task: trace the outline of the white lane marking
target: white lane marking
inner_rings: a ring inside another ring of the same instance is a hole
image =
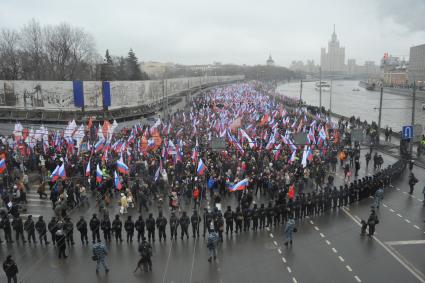
[[[278,253],[281,254],[282,253],[281,249],[278,249]]]
[[[401,191],[399,190],[401,189],[397,188],[398,191]]]
[[[312,220],[308,221],[311,222],[309,223],[313,225],[314,223]]]
[[[352,268],[348,265],[346,265],[347,270],[351,272],[352,272]]]
[[[278,246],[278,243],[275,241],[273,241],[274,245],[277,246]]]
[[[409,266],[409,264],[405,262],[385,244],[375,236],[371,237],[380,245],[395,259],[404,267],[415,277],[419,280],[419,282],[425,283],[425,281],[421,275],[423,274],[420,271],[413,267]],[[348,216],[360,227],[362,226],[360,222],[355,219],[353,215],[343,208],[342,207],[342,211]]]
[[[323,238],[326,236],[322,233],[320,233],[320,236]]]
[[[288,265],[287,269],[289,273],[292,273],[292,271],[290,267]]]
[[[397,216],[400,216],[398,217],[402,218],[402,215],[398,213]]]
[[[382,205],[386,208],[389,207],[385,204]]]
[[[266,230],[269,231],[270,231],[270,228],[266,227]]]
[[[339,256],[340,261],[343,262],[345,261],[343,257],[341,256]]]
[[[286,263],[286,259],[283,257],[282,256],[282,260],[285,264]]]
[[[403,191],[404,194],[407,194],[407,192]]]
[[[314,229],[317,231],[321,230],[316,226],[314,226]]]
[[[406,219],[404,220],[408,223],[411,223],[410,220]]]
[[[332,251],[335,253],[337,253],[337,251],[333,246]]]
[[[328,240],[326,240],[326,243],[329,245],[331,245],[331,242]]]
[[[417,229],[420,230],[420,227],[416,225],[413,226]]]
[[[425,244],[425,240],[409,240],[405,241],[391,241],[385,242],[386,244],[391,246],[398,245],[408,245],[421,244]]]
[[[418,197],[418,201],[423,202],[424,200],[423,199],[419,199]]]
[[[297,283],[297,281],[295,277],[292,277],[293,283]]]
[[[361,222],[361,218],[356,215],[354,215],[355,218],[360,222]]]
[[[273,238],[274,237],[272,233],[270,233],[270,237]]]
[[[395,212],[394,209],[388,209],[392,212]]]
[[[358,276],[357,275],[353,277],[355,278],[357,282],[362,282]]]

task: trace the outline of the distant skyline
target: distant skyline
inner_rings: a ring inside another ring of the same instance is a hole
[[[86,0],[61,1],[53,0],[30,0],[14,1],[0,0],[0,28],[21,29],[32,17],[43,25],[66,22],[83,28],[94,37],[99,54],[103,56],[107,48],[114,55],[126,55],[129,49],[133,48],[141,61],[171,62],[185,64],[205,64],[214,62],[244,64],[252,65],[265,63],[270,53],[276,65],[289,66],[291,61],[313,59],[316,64],[320,64],[320,47],[326,47],[331,36],[334,23],[341,46],[345,47],[346,59],[356,59],[358,64],[363,64],[367,60],[372,60],[378,63],[385,51],[395,55],[408,57],[411,46],[425,43],[425,0],[343,0],[339,1],[323,0],[312,1],[304,0],[297,1],[279,0],[254,1],[250,0],[179,0],[138,1]]]

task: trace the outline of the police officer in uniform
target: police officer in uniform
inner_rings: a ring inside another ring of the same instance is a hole
[[[104,238],[106,243],[111,241],[111,235],[112,225],[108,215],[106,214],[105,214],[101,222],[101,229],[103,232]]]
[[[56,217],[52,217],[52,218],[48,225],[48,229],[51,234],[51,237],[53,245],[56,245],[56,234],[57,230],[58,230]],[[22,220],[21,221],[22,223]]]
[[[24,237],[23,231],[23,222],[21,218],[19,217],[14,217],[14,219],[12,222],[12,226],[15,231],[16,239],[15,237],[17,244],[19,240],[19,237],[21,236],[23,243],[26,243],[26,241]]]
[[[203,218],[204,223],[203,224],[203,237],[205,237],[206,232],[209,228],[211,224],[213,218],[211,214],[206,207],[205,209],[204,207],[204,213]]]
[[[171,240],[176,240],[177,238],[177,228],[179,223],[178,219],[175,214],[176,213],[172,212],[170,218],[169,223],[170,221],[170,228]]]
[[[161,243],[163,237],[165,242],[166,240],[166,226],[168,221],[167,220],[163,215],[161,211],[160,210],[159,215],[156,220],[156,224],[158,229],[159,235],[159,240]]]
[[[92,232],[92,242],[93,244],[96,242],[100,241],[100,231],[99,231],[101,223],[100,223],[99,219],[98,219],[96,214],[93,214],[93,216],[91,219],[89,224],[91,232]]]
[[[30,244],[32,239],[33,243],[36,243],[35,234],[35,226],[34,222],[32,218],[32,215],[28,215],[28,217],[24,224],[24,229],[27,233],[28,241]]]
[[[238,208],[237,206],[235,216],[236,228],[235,233],[242,232],[242,225],[244,218],[243,214],[239,206]]]
[[[179,220],[181,228],[181,238],[183,241],[183,236],[186,235],[187,239],[189,238],[188,233],[188,227],[190,223],[190,220],[186,213],[186,211],[183,211],[182,215]]]
[[[131,242],[133,241],[133,237],[134,233],[135,225],[133,221],[131,216],[128,216],[127,220],[125,221],[124,228],[126,232],[127,236],[127,243]]]
[[[138,233],[137,234],[137,241],[140,242],[140,240],[143,240],[145,231],[145,223],[141,214],[138,219],[135,223],[135,228]]]
[[[36,229],[39,235],[39,240],[41,245],[43,242],[43,238],[46,245],[50,243],[47,240],[47,226],[44,220],[43,221],[43,216],[39,216],[39,218],[35,225],[35,229]]]
[[[257,204],[254,204],[252,212],[253,231],[257,231],[258,227],[259,212],[258,209]]]
[[[191,220],[192,226],[192,228],[193,238],[197,237],[195,236],[199,237],[199,226],[201,221],[201,217],[198,214],[196,210],[194,210],[190,220]]]
[[[231,234],[233,234],[233,224],[234,214],[232,210],[231,211],[231,206],[228,206],[226,212],[225,210],[224,216],[226,224],[226,234],[228,234],[230,229]]]
[[[119,217],[119,215],[116,215],[115,218],[112,223],[112,230],[115,235],[116,243],[117,241],[117,244],[119,239],[121,243],[122,241],[122,222]]]
[[[81,216],[80,220],[77,222],[76,227],[79,232],[80,232],[80,236],[82,244],[84,245],[85,244],[83,243],[88,244],[88,228],[87,223],[84,218],[85,217]]]
[[[150,243],[152,239],[152,242],[155,242],[155,219],[153,217],[152,213],[150,213],[147,220],[146,221],[146,228],[148,232],[148,240]]]
[[[73,232],[74,226],[69,217],[66,217],[65,220],[64,226],[64,230],[66,237],[66,239],[68,246],[76,244],[75,243],[73,237]]]
[[[264,205],[264,203],[262,203],[260,207],[258,212],[259,216],[260,224],[260,229],[264,229],[265,225],[266,213]]]

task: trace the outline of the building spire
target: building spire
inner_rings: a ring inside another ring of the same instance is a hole
[[[332,40],[331,38],[332,42],[336,42],[337,40],[337,36],[335,30],[335,24],[333,25],[333,29]]]

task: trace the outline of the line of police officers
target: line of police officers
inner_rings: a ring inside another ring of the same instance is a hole
[[[227,234],[240,233],[251,229],[255,231],[284,223],[291,215],[296,219],[301,219],[307,216],[315,216],[332,209],[336,209],[342,206],[346,206],[374,195],[379,188],[387,188],[391,183],[391,179],[399,176],[406,166],[405,161],[399,160],[394,164],[378,172],[372,176],[356,180],[348,185],[340,186],[339,190],[330,183],[322,190],[310,193],[297,195],[294,199],[287,198],[287,190],[281,189],[273,203],[269,202],[267,207],[263,203],[259,208],[255,202],[252,206],[252,199],[245,194],[241,197],[240,204],[234,212],[229,205],[223,215],[217,208],[210,212],[205,207],[202,219],[195,209],[190,218],[184,210],[179,218],[174,211],[168,220],[160,211],[156,220],[151,212],[145,220],[141,215],[134,222],[131,215],[123,222],[117,214],[112,222],[106,213],[100,220],[94,213],[88,224],[83,215],[75,225],[80,234],[82,244],[88,244],[88,230],[90,229],[93,243],[100,239],[100,231],[103,232],[104,240],[110,242],[113,234],[117,243],[122,241],[122,230],[126,230],[127,242],[132,242],[134,233],[137,232],[137,241],[141,242],[147,231],[147,238],[149,242],[155,242],[155,231],[158,230],[158,237],[160,242],[167,239],[166,226],[169,225],[171,240],[177,240],[178,232],[180,226],[180,238],[189,238],[189,226],[191,225],[192,238],[199,237],[201,222],[203,227],[203,237],[212,224],[219,234],[220,240],[223,241],[223,231]],[[17,243],[21,239],[25,244],[24,231],[26,232],[28,242],[36,243],[35,231],[37,231],[40,243],[48,244],[46,233],[50,232],[53,245],[57,244],[58,239],[58,230],[64,233],[62,241],[74,246],[73,231],[74,233],[74,225],[69,217],[65,217],[63,221],[53,216],[47,225],[42,216],[35,223],[30,214],[24,222],[20,217],[16,217],[10,222],[9,218],[4,214],[0,223],[5,235],[6,241],[12,244],[12,227],[15,232]]]

